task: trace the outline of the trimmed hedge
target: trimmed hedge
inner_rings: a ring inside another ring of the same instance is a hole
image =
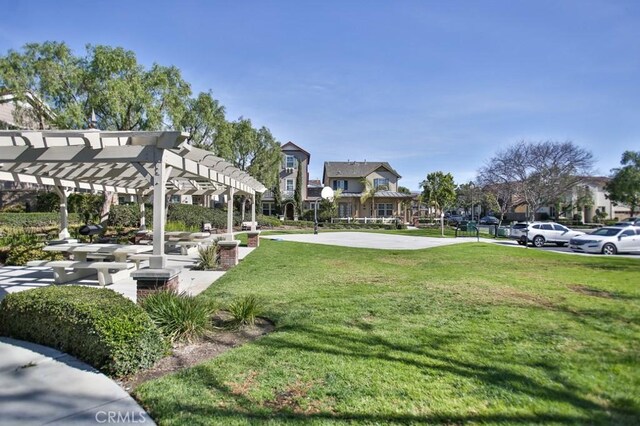
[[[148,315],[142,308],[123,296],[109,289],[78,286],[49,286],[6,295],[0,304],[0,335],[33,342],[55,348],[74,356],[107,374],[118,377],[133,373],[140,369],[150,367],[165,354],[168,347],[160,332]]]
[[[0,213],[0,226],[21,227],[35,227],[58,226],[60,221],[60,215],[56,212],[48,212],[46,213]],[[71,212],[68,216],[69,224],[77,224],[81,223],[79,215]]]

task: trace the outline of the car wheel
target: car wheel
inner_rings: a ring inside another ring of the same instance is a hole
[[[522,245],[526,246],[527,244],[527,240],[525,236],[521,236],[519,240],[518,241],[519,244]]]
[[[608,243],[604,245],[602,249],[602,253],[605,255],[615,255],[617,252],[615,245]]]
[[[532,241],[533,241],[533,245],[538,248],[543,247],[545,243],[545,241],[544,237],[540,236],[536,236]]]

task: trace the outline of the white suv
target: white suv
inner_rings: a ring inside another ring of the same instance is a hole
[[[551,222],[531,222],[526,229],[521,230],[522,234],[519,240],[518,239],[519,244],[524,245],[530,242],[536,247],[542,247],[547,243],[554,243],[559,246],[566,246],[572,238],[584,235],[584,232],[574,231],[562,225]]]

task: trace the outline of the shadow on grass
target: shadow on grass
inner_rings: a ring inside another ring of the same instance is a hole
[[[484,360],[482,364],[458,359],[448,355],[447,347],[458,339],[454,336],[433,336],[428,345],[411,345],[399,344],[378,336],[358,332],[331,332],[315,327],[293,326],[253,344],[273,350],[293,350],[303,353],[313,353],[358,359],[373,359],[414,367],[423,371],[442,372],[480,382],[487,388],[499,388],[501,392],[511,397],[521,397],[522,401],[537,400],[568,404],[576,410],[575,414],[561,413],[557,405],[546,412],[539,408],[513,408],[521,413],[456,414],[436,412],[424,415],[383,413],[336,412],[328,409],[324,409],[307,412],[291,406],[277,407],[255,400],[221,382],[213,369],[204,367],[186,371],[181,379],[193,385],[217,390],[230,403],[187,406],[183,403],[159,396],[145,401],[161,408],[160,421],[178,420],[178,418],[166,418],[161,415],[180,416],[180,420],[210,419],[255,421],[310,422],[316,421],[333,422],[391,423],[464,423],[468,422],[524,424],[548,423],[569,424],[635,424],[640,418],[640,409],[632,399],[598,403],[581,395],[589,392],[588,388],[583,391],[564,377],[560,368],[545,362],[521,365],[544,372],[545,379],[520,373],[505,366],[496,365],[499,361]]]

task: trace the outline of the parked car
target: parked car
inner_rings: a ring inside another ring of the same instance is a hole
[[[493,216],[485,216],[481,218],[480,219],[479,223],[481,224],[494,225],[498,225],[500,222],[501,221],[497,218]]]
[[[520,228],[520,236],[518,239],[519,244],[524,245],[531,242],[536,247],[542,247],[547,243],[554,243],[559,246],[564,246],[568,244],[570,239],[584,234],[584,232],[571,230],[563,225],[551,222],[531,222],[524,228]]]
[[[450,215],[447,219],[447,223],[450,225],[458,225],[464,219],[462,215]]]
[[[510,228],[509,234],[509,238],[517,240],[519,245],[524,245],[525,243],[524,239],[525,233],[528,227],[529,223],[525,222],[518,222],[520,223],[513,224]]]
[[[614,224],[613,226],[640,226],[640,218],[631,217],[625,220]]]
[[[612,226],[600,228],[588,234],[573,238],[569,242],[570,249],[576,252],[593,253],[601,253],[607,255],[612,255],[622,252],[640,252],[640,226]]]

